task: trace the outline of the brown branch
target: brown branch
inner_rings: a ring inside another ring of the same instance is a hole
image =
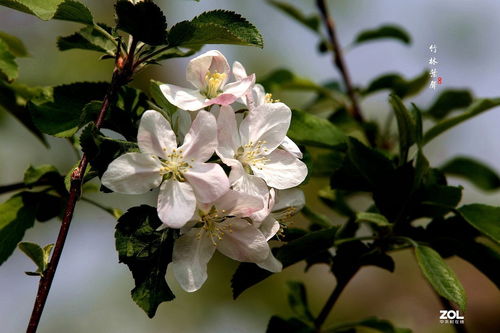
[[[363,122],[363,118],[357,98],[344,58],[343,53],[336,35],[334,20],[329,14],[327,5],[325,0],[317,0],[316,3],[326,27],[330,43],[333,49],[333,62],[340,72],[346,88],[347,89],[347,93],[351,101],[352,107],[350,111],[353,117],[359,122]]]
[[[84,153],[78,166],[71,174],[71,184],[69,194],[60,229],[51,259],[46,270],[40,280],[37,294],[32,314],[27,329],[27,333],[35,333],[37,329],[60,258],[69,229],[73,215],[76,203],[80,196],[84,176],[88,163],[88,158]],[[123,62],[120,56],[120,42],[116,53],[115,66],[110,86],[105,96],[98,116],[95,124],[97,128],[101,127],[108,109],[111,104],[114,100],[120,87],[126,84],[132,79],[134,60],[134,54],[137,43],[133,40],[129,54]]]

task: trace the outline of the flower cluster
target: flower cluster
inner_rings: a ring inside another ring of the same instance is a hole
[[[140,152],[126,153],[112,162],[102,177],[102,184],[118,193],[139,194],[160,186],[157,204],[158,214],[165,227],[180,229],[180,236],[175,242],[173,252],[173,269],[175,277],[186,291],[197,291],[207,279],[207,264],[216,249],[232,259],[243,262],[252,262],[269,271],[278,272],[283,266],[271,253],[268,241],[278,233],[288,218],[304,205],[304,194],[297,187],[307,176],[307,168],[301,160],[302,154],[294,142],[286,136],[291,120],[291,110],[285,105],[265,94],[263,87],[255,83],[255,75],[248,75],[242,65],[236,61],[231,69],[226,59],[219,51],[213,50],[192,59],[187,68],[187,79],[196,89],[189,89],[165,83],[160,88],[168,101],[180,109],[172,116],[172,124],[159,112],[150,109],[142,115],[137,138]],[[235,81],[228,83],[232,72]],[[244,108],[235,112],[237,105]]]

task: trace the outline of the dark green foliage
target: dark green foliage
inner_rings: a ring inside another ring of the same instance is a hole
[[[435,119],[438,120],[442,119],[449,115],[454,110],[468,107],[473,101],[473,97],[472,93],[468,90],[454,90],[450,89],[442,92],[430,107],[425,114],[430,116]]]
[[[429,74],[427,69],[418,76],[412,79],[406,79],[397,73],[385,74],[375,79],[369,84],[367,88],[362,91],[362,95],[366,95],[383,90],[390,90],[394,94],[401,98],[405,98],[416,94],[426,87],[429,80]]]
[[[203,13],[189,21],[182,21],[173,26],[169,32],[169,46],[174,47],[198,48],[205,44],[224,44],[243,45],[263,47],[263,39],[261,35],[255,27],[239,14],[230,11],[220,10],[214,10]]]
[[[80,49],[100,52],[113,55],[116,48],[115,44],[107,37],[102,34],[102,32],[93,26],[86,26],[77,32],[67,36],[58,38],[57,43],[58,48],[62,51],[74,49]],[[113,29],[103,24],[98,24],[111,35]]]
[[[159,7],[151,1],[138,2],[136,5],[127,0],[121,0],[116,3],[115,7],[117,19],[117,27],[122,30],[130,34],[137,40],[152,45],[159,45],[167,43],[167,25],[165,16]]]
[[[307,113],[302,111],[294,110],[292,112],[292,120],[288,134],[296,143],[321,147],[329,147],[334,148],[344,144],[346,140],[346,135],[329,121]]]
[[[289,289],[288,300],[289,305],[296,317],[306,322],[313,322],[314,318],[309,307],[307,299],[307,294],[305,285],[303,283],[295,281],[289,281],[287,284]]]
[[[411,37],[402,27],[394,25],[384,25],[377,28],[360,32],[356,37],[353,44],[359,44],[371,41],[382,39],[394,39],[408,45],[411,44]]]
[[[392,323],[387,320],[380,319],[376,317],[370,317],[359,321],[347,323],[343,323],[336,325],[332,328],[327,331],[330,333],[354,333],[358,332],[357,328],[363,328],[367,329],[371,332],[373,331],[379,333],[411,333],[410,329],[403,328],[399,328],[395,327]]]
[[[301,10],[286,2],[281,1],[269,0],[268,3],[281,11],[305,26],[317,33],[319,32],[320,25],[321,21],[319,15],[313,15],[307,16],[303,14]]]
[[[8,7],[30,14],[34,15],[43,20],[57,19],[62,20],[76,22],[86,24],[92,24],[93,20],[92,15],[88,9],[80,2],[71,0],[46,0],[42,1],[36,0],[0,0],[0,5]]]
[[[284,332],[291,333],[314,333],[315,331],[314,329],[303,322],[295,318],[291,318],[286,320],[280,317],[276,316],[272,316],[268,324],[267,328],[266,333],[280,333]]]
[[[459,156],[461,157],[456,157],[444,164],[440,169],[443,173],[454,176],[466,179],[479,188],[486,191],[492,191],[500,188],[500,178],[496,172],[488,166],[479,161],[467,157]]]
[[[174,241],[174,230],[168,229],[156,231],[162,224],[158,217],[156,208],[145,205],[131,208],[118,220],[115,234],[116,246],[119,256],[119,261],[127,265],[132,272],[135,282],[135,287],[132,291],[132,298],[147,314],[150,318],[154,316],[159,305],[163,302],[173,300],[175,297],[165,280],[166,269],[172,258],[172,252]]]

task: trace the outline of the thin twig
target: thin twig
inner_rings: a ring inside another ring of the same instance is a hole
[[[51,259],[44,274],[40,279],[39,286],[32,314],[27,329],[27,333],[35,333],[37,329],[60,258],[69,229],[76,203],[80,196],[83,180],[88,163],[88,156],[84,153],[79,163],[78,167],[73,170],[71,177],[71,184],[69,194],[60,229]],[[108,109],[110,105],[114,100],[120,87],[126,84],[131,80],[133,72],[134,54],[136,43],[132,42],[132,47],[124,63],[120,61],[120,43],[118,43],[115,62],[115,66],[110,86],[105,96],[97,119],[95,123],[97,129],[101,127]]]
[[[352,104],[351,113],[356,120],[361,123],[363,122],[363,118],[356,94],[343,56],[343,52],[336,35],[334,20],[329,14],[327,5],[325,0],[317,0],[316,3],[326,27],[331,46],[333,47],[333,62],[340,72]]]
[[[31,189],[34,187],[43,186],[47,186],[51,185],[51,182],[44,179],[42,180],[29,185],[27,185],[23,182],[22,182],[11,184],[0,186],[0,195],[3,194],[23,189]],[[65,176],[61,176],[62,178]]]
[[[317,318],[315,319],[314,323],[316,330],[316,332],[320,332],[322,326],[326,320],[332,309],[342,292],[345,288],[352,277],[355,273],[348,278],[337,281],[337,284],[332,293],[325,304]]]

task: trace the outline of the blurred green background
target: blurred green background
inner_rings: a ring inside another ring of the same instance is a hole
[[[319,311],[335,283],[326,266],[316,265],[305,275],[304,264],[298,264],[248,290],[236,301],[232,301],[229,281],[238,264],[217,254],[209,266],[209,279],[200,291],[192,294],[182,291],[169,273],[168,279],[177,297],[175,301],[161,305],[154,319],[149,319],[131,299],[129,293],[133,286],[132,276],[125,265],[118,264],[114,244],[114,218],[82,201],[78,207],[38,332],[118,332],[122,333],[193,332],[264,332],[271,314],[292,315],[286,303],[286,280],[302,280],[307,284],[313,310]],[[410,48],[393,42],[370,43],[347,52],[346,57],[355,85],[363,85],[381,73],[398,71],[408,77],[415,76],[428,66],[428,44],[437,43],[438,74],[443,77],[443,86],[469,88],[479,97],[496,97],[500,96],[500,46],[498,42],[500,3],[494,0],[376,0],[329,1],[342,45],[348,45],[358,31],[388,23],[396,23],[405,27],[414,37]],[[259,77],[277,68],[288,68],[303,76],[318,82],[339,78],[328,57],[316,52],[317,40],[313,34],[260,0],[203,0],[199,2],[184,0],[155,1],[165,11],[169,24],[193,17],[205,10],[222,8],[237,11],[257,26],[264,36],[265,49],[230,46],[208,46],[203,49],[219,48],[230,61],[238,60]],[[419,333],[453,332],[452,326],[439,323],[440,304],[422,277],[410,251],[395,253],[396,271],[392,274],[377,268],[363,268],[346,288],[327,323],[360,319],[372,315],[391,320],[400,327],[408,327]],[[19,59],[21,71],[19,82],[35,85],[55,85],[80,81],[110,80],[112,65],[110,61],[99,61],[95,53],[80,51],[57,52],[55,37],[72,33],[79,28],[77,24],[55,21],[46,22],[5,8],[0,8],[0,29],[21,38],[28,47],[32,57]],[[12,117],[2,113],[0,117],[0,185],[21,181],[23,172],[30,164],[54,163],[60,170],[68,170],[76,161],[70,146],[63,140],[49,138],[51,149],[47,150]],[[500,155],[498,151],[500,115],[495,109],[445,134],[427,147],[426,154],[434,166],[458,154],[473,156],[500,170]],[[0,267],[0,332],[15,333],[24,331],[30,314],[37,287],[37,279],[22,273],[33,269],[32,263],[17,250],[12,257]],[[449,263],[456,271],[468,294],[468,310],[464,319],[471,332],[500,332],[500,296],[495,286],[472,266],[458,259],[450,259]],[[160,66],[153,66],[139,75],[132,85],[146,89],[150,79],[185,85],[185,59],[167,61]],[[59,225],[56,220],[43,224],[39,223],[26,234],[25,240],[45,244],[55,241]],[[383,119],[388,111],[385,92],[367,98],[361,106],[368,119]],[[108,195],[96,193],[91,198],[124,209],[144,202],[144,196]],[[465,186],[463,202],[479,201],[499,205],[500,193],[481,193],[462,181],[456,182]],[[98,21],[112,23],[113,1],[82,1],[91,9]],[[314,179],[305,186],[308,204],[324,212],[329,212],[315,197],[316,190],[326,184],[326,180]],[[288,93],[277,97],[292,107],[301,105],[308,96]],[[424,93],[411,100],[426,107],[438,92],[426,88]],[[289,1],[309,13],[314,12],[314,1]],[[369,202],[365,198],[359,198],[354,205],[363,210]],[[145,199],[154,204],[155,192]]]

